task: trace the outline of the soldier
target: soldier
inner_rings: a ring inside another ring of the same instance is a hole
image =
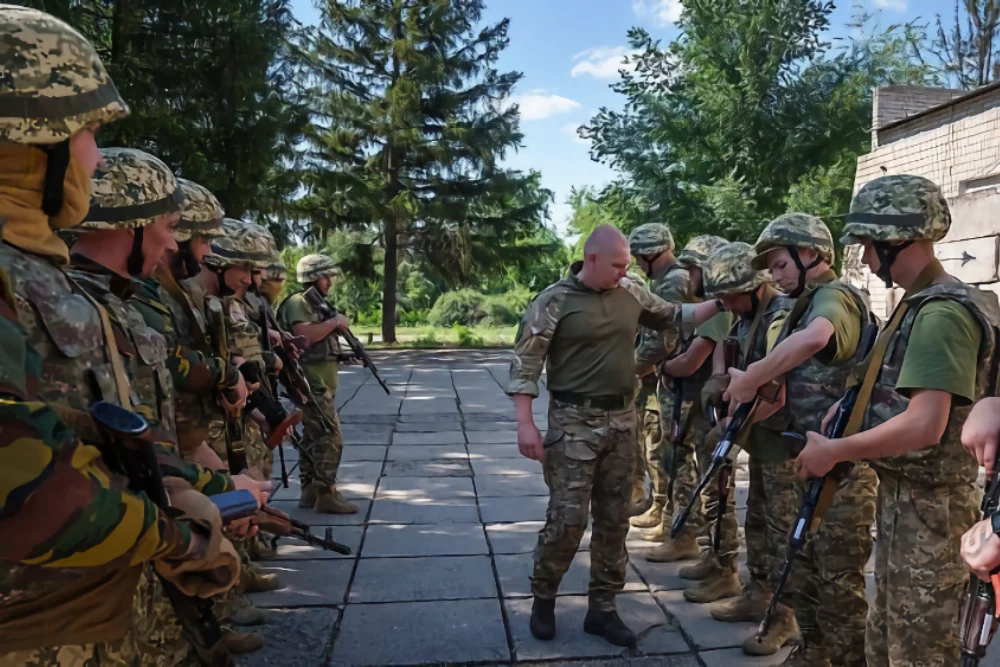
[[[265,297],[269,305],[272,310],[277,308],[283,290],[287,275],[287,269],[282,260],[280,258],[262,271],[261,282],[259,289],[260,293]]]
[[[0,114],[0,158],[6,167],[0,177],[0,326],[4,343],[0,357],[0,421],[4,426],[0,444],[0,535],[0,615],[0,665],[112,665],[133,663],[136,647],[128,627],[132,598],[143,564],[155,560],[168,564],[182,560],[216,570],[224,543],[216,529],[204,530],[212,516],[185,514],[191,508],[182,493],[171,499],[184,518],[170,519],[146,495],[127,492],[127,480],[104,466],[99,449],[78,439],[59,419],[64,417],[91,437],[97,432],[87,415],[94,383],[107,388],[108,401],[131,405],[131,390],[113,343],[116,334],[90,298],[65,275],[69,251],[54,231],[78,225],[89,208],[90,179],[100,159],[93,132],[129,112],[91,45],[68,25],[38,10],[0,4],[0,49],[9,56],[4,93],[24,101]]]
[[[312,254],[302,257],[297,266],[297,277],[304,291],[293,293],[283,301],[278,311],[278,323],[287,331],[305,338],[308,346],[301,356],[301,362],[309,383],[313,398],[303,409],[303,437],[300,444],[300,471],[302,486],[299,507],[315,509],[318,513],[351,514],[358,512],[358,507],[344,498],[336,488],[336,480],[343,449],[339,418],[335,405],[335,393],[337,388],[339,347],[335,331],[349,328],[349,321],[341,314],[325,321],[305,296],[305,291],[313,287],[325,298],[332,286],[332,277],[338,272],[334,262],[326,255]]]
[[[863,419],[861,432],[832,441],[813,431],[797,461],[802,476],[822,476],[838,462],[868,460],[879,476],[877,508],[879,544],[875,560],[876,597],[867,627],[866,645],[868,666],[959,663],[958,611],[967,576],[960,555],[960,536],[975,523],[979,503],[976,462],[962,451],[960,433],[972,403],[992,390],[990,372],[996,350],[995,328],[1000,322],[1000,308],[995,295],[978,290],[945,273],[934,253],[934,243],[945,237],[952,222],[947,202],[939,187],[922,177],[902,175],[881,177],[863,186],[855,196],[846,219],[844,242],[864,245],[863,261],[890,286],[894,281],[907,292],[880,333],[866,368],[857,370],[862,382],[853,420]]]
[[[615,228],[601,225],[586,239],[584,261],[573,265],[570,276],[546,288],[537,296],[523,317],[515,345],[507,393],[512,394],[518,417],[518,442],[521,455],[541,462],[550,493],[546,523],[539,534],[532,580],[533,605],[530,626],[534,637],[551,640],[555,633],[554,601],[561,580],[576,553],[588,520],[588,506],[594,508],[589,606],[583,629],[620,646],[635,646],[636,638],[616,612],[615,596],[623,588],[627,561],[625,549],[636,438],[634,341],[638,324],[659,330],[698,325],[721,310],[718,302],[682,305],[665,302],[625,277],[630,262],[628,240]],[[536,397],[543,364],[546,368],[550,397],[548,428],[544,442],[532,416],[531,400]]]
[[[862,334],[872,320],[865,297],[856,287],[838,279],[832,268],[834,260],[833,239],[827,226],[818,218],[803,213],[787,213],[769,222],[755,245],[754,269],[769,269],[772,278],[795,301],[773,351],[744,369],[731,369],[728,396],[739,402],[749,402],[763,384],[785,376],[788,429],[802,434],[819,430],[825,414],[844,395]],[[872,543],[870,528],[875,518],[875,473],[866,465],[859,463],[839,485],[833,504],[818,532],[803,549],[785,589],[787,601],[794,610],[801,633],[800,642],[784,664],[819,666],[835,664],[850,667],[865,664],[864,641],[868,609],[864,585],[864,568],[871,555]],[[781,559],[786,537],[792,529],[806,486],[793,470],[795,453],[782,446],[759,455],[772,462],[762,467],[769,512],[770,543]]]

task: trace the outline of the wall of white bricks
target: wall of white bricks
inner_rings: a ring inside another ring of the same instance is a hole
[[[947,102],[967,91],[962,91],[944,88],[935,88],[915,86],[888,86],[876,89],[873,101],[873,129],[872,144],[874,148],[879,145],[877,133],[877,129],[891,123]]]

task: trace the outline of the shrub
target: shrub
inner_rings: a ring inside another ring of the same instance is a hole
[[[421,347],[435,347],[440,346],[435,330],[432,329],[415,341],[416,346]]]
[[[456,324],[454,327],[457,337],[459,346],[464,347],[482,347],[485,341],[482,337],[476,334],[467,326]]]
[[[483,295],[474,290],[466,288],[445,293],[436,300],[428,316],[429,323],[435,326],[450,327],[457,324],[468,326],[478,324],[485,316],[483,309],[484,299]]]

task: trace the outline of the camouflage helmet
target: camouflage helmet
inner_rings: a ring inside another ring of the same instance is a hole
[[[162,215],[179,211],[183,200],[183,192],[179,189],[173,173],[161,160],[140,150],[128,148],[101,148],[102,160],[92,179],[93,186],[90,208],[83,223],[79,225],[79,229],[113,229],[127,227],[146,227]]]
[[[948,204],[939,186],[927,179],[911,175],[892,175],[879,178],[868,183],[859,190],[852,200],[842,239],[843,244],[855,244],[867,239],[887,241],[926,240],[937,242],[944,238],[950,229],[951,216]]]
[[[253,267],[262,269],[273,262],[275,253],[272,239],[261,226],[243,221],[225,218],[223,224],[223,235],[212,240],[212,253],[204,258],[205,265],[216,270],[224,270],[234,266],[249,264]]]
[[[735,242],[724,245],[711,254],[705,264],[703,280],[706,295],[713,297],[751,293],[761,285],[770,281],[766,271],[758,271],[752,267],[752,261],[755,256],[754,248],[747,243]]]
[[[699,235],[691,239],[677,257],[677,261],[686,268],[703,268],[710,255],[720,248],[728,244],[728,241],[720,237],[712,235]]]
[[[174,232],[175,239],[178,243],[188,241],[194,236],[198,236],[206,238],[217,238],[223,235],[223,227],[224,212],[220,203],[216,197],[203,186],[183,178],[178,178],[177,183],[184,197],[180,208],[181,218],[180,224]]]
[[[654,255],[664,252],[672,252],[676,246],[670,229],[663,223],[647,223],[635,228],[628,237],[630,251],[633,256],[648,255]]]
[[[298,282],[305,284],[313,282],[323,275],[331,275],[337,272],[337,267],[333,260],[328,256],[321,254],[309,254],[300,259],[297,265],[297,276]]]
[[[0,8],[0,59],[4,64],[0,85],[0,142],[47,145],[61,143],[91,123],[106,123],[126,116],[129,111],[91,44],[78,32],[62,21],[44,12],[19,6],[3,4]]]
[[[287,268],[279,255],[277,260],[269,265],[264,269],[265,273],[264,278],[265,281],[284,281],[287,277]]]
[[[761,233],[754,247],[756,254],[753,261],[753,267],[758,270],[767,269],[767,254],[777,248],[808,248],[817,251],[821,259],[829,264],[833,264],[835,255],[834,244],[831,232],[825,223],[816,216],[795,212],[784,214],[772,220]]]

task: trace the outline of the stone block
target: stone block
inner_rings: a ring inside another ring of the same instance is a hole
[[[285,667],[289,665],[324,665],[324,656],[333,634],[333,629],[340,613],[338,609],[314,608],[312,609],[278,609],[270,612],[266,626],[255,628],[264,638],[264,647],[259,651],[239,657],[239,664],[245,667]]]
[[[257,607],[286,607],[331,606],[343,604],[354,566],[353,559],[308,561],[266,561],[259,563],[264,574],[277,574],[284,588],[274,591],[250,595],[251,600]]]
[[[495,475],[475,476],[475,483],[478,496],[482,499],[498,497],[511,499],[517,497],[531,496],[548,497],[549,490],[541,474],[531,476]]]
[[[387,557],[443,556],[484,555],[489,553],[482,524],[388,525],[370,525],[367,530],[362,554],[362,558]]]
[[[529,579],[533,570],[533,556],[530,552],[522,554],[496,555],[494,559],[503,597],[527,597],[531,595],[530,583]],[[587,595],[589,586],[591,561],[589,551],[579,551],[560,584],[559,595]],[[646,590],[646,587],[633,570],[629,569],[626,576],[625,592],[634,592]]]
[[[388,447],[384,445],[363,445],[356,444],[352,445],[345,445],[343,450],[342,463],[360,462],[364,461],[375,462],[381,462],[385,459]]]
[[[481,497],[479,502],[482,519],[486,523],[498,523],[532,521],[545,520],[548,498],[544,496],[525,496],[510,498],[491,498]]]
[[[538,533],[544,525],[544,521],[523,521],[525,522],[491,524],[486,526],[487,535],[493,554],[509,554],[532,553],[537,543]],[[589,550],[591,535],[589,526],[584,534],[579,547],[581,551]]]
[[[468,461],[468,453],[464,444],[449,444],[447,445],[403,446],[395,446],[390,448],[387,455],[387,461],[405,461],[435,459],[444,459],[464,461]]]
[[[285,500],[272,500],[270,505],[276,509],[287,514],[296,520],[311,526],[337,526],[360,525],[364,524],[372,501],[368,499],[355,499],[350,501],[359,506],[359,511],[354,514],[333,514],[319,513],[312,509],[298,508],[298,498]],[[322,530],[313,530],[317,534],[321,534]]]
[[[740,647],[745,639],[757,631],[757,623],[722,623],[714,620],[710,614],[710,605],[691,604],[685,600],[681,590],[671,590],[655,593],[656,599],[680,624],[697,649],[734,648]]]
[[[472,470],[468,462],[460,460],[438,460],[400,460],[387,462],[384,469],[384,476],[389,477],[472,477]],[[413,447],[409,449],[424,449]]]
[[[460,498],[475,498],[472,478],[452,477],[437,478],[427,477],[386,477],[381,480],[377,495],[377,499],[387,499],[408,500],[420,498],[437,499]]]
[[[541,477],[542,471],[541,463],[524,457],[514,459],[510,458],[476,459],[472,461],[472,469],[477,477],[489,475],[532,476]]]
[[[369,519],[370,523],[411,524],[474,523],[479,523],[479,511],[475,499],[448,499],[434,500],[426,498],[404,500],[382,499],[375,501],[375,506]]]
[[[470,430],[467,425],[466,430],[466,434],[469,444],[517,444],[517,430]]]
[[[395,433],[393,437],[393,444],[406,446],[409,445],[435,445],[466,444],[464,431],[458,430],[453,431],[439,431],[411,433]]]
[[[349,599],[351,603],[382,602],[402,602],[488,598],[497,598],[497,592],[490,558],[486,556],[463,557],[385,558],[364,559],[360,562],[352,585]]]
[[[281,538],[278,544],[277,555],[273,558],[265,561],[269,564],[285,560],[314,560],[347,559],[356,557],[361,543],[361,538],[363,530],[363,526],[344,526],[332,528],[332,538],[336,541],[349,547],[352,551],[352,555],[344,555],[315,546],[298,539],[289,537]],[[324,537],[325,529],[317,529],[312,532],[319,537]]]

